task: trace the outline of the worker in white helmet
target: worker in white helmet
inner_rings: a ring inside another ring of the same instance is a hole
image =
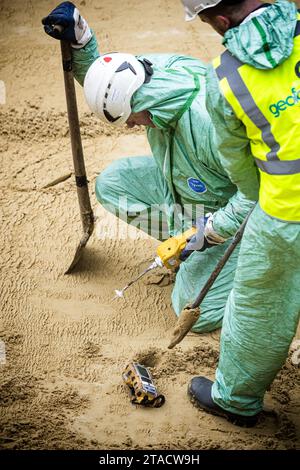
[[[130,54],[112,53],[99,56],[96,39],[74,5],[67,1],[60,5],[43,20],[46,32],[57,39],[69,40],[72,44],[73,69],[76,78],[84,87],[85,96],[92,111],[104,122],[113,126],[129,126],[142,125],[146,127],[148,140],[152,151],[152,156],[123,158],[112,163],[96,179],[96,197],[104,207],[129,223],[139,220],[140,228],[161,241],[190,226],[198,220],[197,213],[201,215],[203,237],[200,246],[194,246],[183,255],[191,254],[182,264],[177,274],[172,296],[173,307],[178,316],[187,303],[193,301],[230,243],[230,239],[236,231],[253,205],[258,193],[258,181],[250,187],[251,197],[245,199],[223,169],[215,145],[215,132],[205,106],[206,93],[205,88],[206,65],[196,58],[175,55],[157,54],[136,57]],[[221,326],[226,300],[231,288],[236,266],[238,249],[228,261],[202,305],[200,318],[193,330],[199,333],[211,331]],[[248,172],[256,174],[255,165],[249,160]],[[62,25],[65,29],[59,33],[55,25]],[[204,227],[203,214],[213,214],[206,218]],[[147,222],[143,227],[142,218]]]
[[[223,38],[223,43],[227,50],[219,57],[215,59],[207,71],[207,106],[216,129],[216,141],[222,163],[241,192],[247,196],[251,181],[256,185],[256,179],[248,171],[249,159],[256,163],[260,176],[259,202],[249,219],[243,238],[233,287],[226,306],[222,330],[220,359],[214,382],[203,376],[194,377],[189,384],[189,392],[194,404],[208,412],[222,416],[238,424],[255,425],[263,409],[264,396],[286,360],[289,348],[298,326],[300,311],[300,169],[300,13],[294,3],[281,0],[271,4],[255,0],[182,0],[188,21],[197,18],[212,26]]]

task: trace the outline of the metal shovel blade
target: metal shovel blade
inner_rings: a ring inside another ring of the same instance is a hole
[[[85,232],[84,233],[77,247],[72,261],[69,267],[65,272],[65,274],[70,274],[73,270],[79,261],[83,252],[83,250],[85,247],[89,239],[92,234],[94,227],[93,217],[93,213],[91,213],[91,221],[87,231]]]

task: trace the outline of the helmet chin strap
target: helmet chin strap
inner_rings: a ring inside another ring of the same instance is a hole
[[[144,66],[145,72],[145,79],[144,83],[146,84],[150,82],[153,74],[153,69],[152,65],[153,65],[148,59],[144,58],[143,60],[139,59],[138,59],[140,63]]]

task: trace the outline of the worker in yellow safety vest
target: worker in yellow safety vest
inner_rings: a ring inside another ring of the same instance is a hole
[[[182,0],[186,13],[186,19],[191,20],[199,16],[201,20],[209,24],[222,36],[226,51],[214,61],[207,75],[207,106],[213,121],[222,163],[239,190],[247,196],[250,178],[256,179],[244,168],[249,168],[249,158],[256,164],[260,179],[259,203],[250,217],[244,235],[239,256],[233,287],[228,299],[222,329],[220,359],[214,383],[204,377],[194,377],[191,381],[188,390],[193,402],[206,411],[222,416],[239,425],[254,426],[262,413],[264,395],[287,358],[290,344],[296,332],[300,313],[300,70],[300,15],[295,4],[282,0],[269,4],[254,0]]]

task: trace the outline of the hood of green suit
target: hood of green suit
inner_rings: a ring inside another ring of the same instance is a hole
[[[273,69],[288,58],[291,54],[293,49],[293,40],[297,19],[297,9],[295,4],[284,0],[280,0],[268,7],[259,15],[249,20],[237,27],[233,28],[226,32],[223,42],[224,46],[237,58],[243,62],[260,69]]]
[[[157,61],[157,55],[155,59],[155,66],[153,66],[153,74],[149,83],[145,83],[134,93],[131,104],[133,114],[147,109],[152,114],[152,120],[156,127],[160,129],[167,129],[176,125],[176,123],[190,106],[200,90],[198,74],[205,75],[205,68],[199,64],[199,67],[194,67],[193,70],[188,68],[190,58],[186,57],[181,57],[181,67],[172,66],[172,58],[166,63],[161,54],[162,60],[160,65]],[[145,57],[151,61],[151,55],[139,57],[141,59]],[[174,56],[174,62],[178,60],[178,56]],[[182,65],[186,59],[187,67]]]

